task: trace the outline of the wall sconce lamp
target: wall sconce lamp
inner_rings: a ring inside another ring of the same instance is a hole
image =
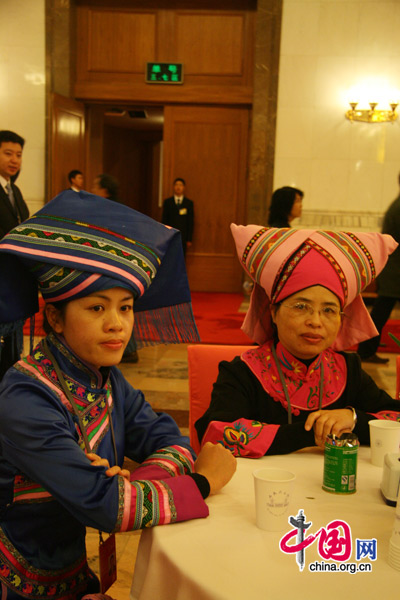
[[[354,121],[358,121],[370,123],[394,122],[396,120],[398,115],[396,109],[399,103],[390,103],[391,110],[377,110],[376,107],[378,103],[374,102],[369,103],[371,109],[357,109],[358,102],[350,102],[350,109],[345,114],[346,118],[352,122]]]

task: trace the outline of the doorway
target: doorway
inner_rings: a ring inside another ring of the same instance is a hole
[[[246,176],[249,109],[244,107],[193,105],[136,106],[115,104],[88,104],[87,172],[90,183],[98,173],[109,173],[118,179],[120,186],[120,199],[127,205],[157,220],[161,220],[163,199],[171,195],[172,183],[176,177],[183,177],[187,183],[185,193],[194,202],[195,222],[192,244],[185,258],[190,286],[193,291],[213,291],[236,292],[241,290],[242,273],[230,231],[230,223],[244,223],[246,211]]]
[[[125,204],[159,221],[161,215],[162,187],[162,154],[164,115],[163,106],[122,106],[118,104],[108,105],[96,108],[96,113],[100,109],[102,113],[102,163],[100,171],[114,176],[119,181],[119,192],[120,200]]]

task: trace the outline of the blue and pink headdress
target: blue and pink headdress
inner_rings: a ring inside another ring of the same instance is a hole
[[[158,222],[124,205],[84,192],[78,193],[68,190],[61,193],[30,218],[15,228],[0,241],[0,335],[8,335],[38,310],[38,290],[46,302],[55,303],[83,297],[101,289],[121,286],[133,291],[135,316],[134,333],[138,346],[161,343],[197,342],[199,338],[192,311],[190,293],[179,232]]]

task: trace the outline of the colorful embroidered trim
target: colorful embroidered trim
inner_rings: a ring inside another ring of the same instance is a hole
[[[171,476],[182,475],[193,472],[194,463],[192,456],[187,449],[179,446],[173,447],[172,446],[158,451],[148,457],[145,462],[146,466],[152,464],[155,466],[165,469]]]
[[[243,252],[242,262],[244,262],[249,273],[254,280],[259,283],[264,266],[274,252],[276,252],[282,243],[295,233],[295,230],[287,229],[268,229],[262,228],[250,241]],[[253,251],[246,265],[246,260],[249,256],[250,250],[254,250]],[[280,276],[278,272],[277,277]]]
[[[357,282],[357,289],[359,294],[376,276],[376,270],[374,262],[369,251],[359,238],[354,233],[350,232],[343,233],[337,232],[327,232],[321,231],[320,234],[328,240],[336,245],[337,248],[342,251],[345,256],[352,265]]]
[[[177,513],[172,492],[170,488],[165,481],[159,480],[154,480],[150,481],[140,480],[128,482],[125,478],[119,476],[119,505],[116,526],[113,532],[136,530],[163,524],[174,523],[177,519]]]
[[[246,266],[246,261],[249,253],[254,245],[259,239],[267,230],[267,228],[262,228],[252,237],[246,246],[243,253],[242,259],[242,263]]]
[[[119,476],[119,493],[118,512],[116,526],[114,531],[125,531],[174,522],[177,518],[177,513],[170,487],[164,480],[154,480],[148,481],[140,480],[128,482],[125,478]],[[166,471],[169,476],[177,476],[192,472],[194,465],[192,455],[188,449],[180,446],[171,446],[153,453],[142,463],[141,467],[157,467]]]
[[[90,572],[85,555],[68,568],[60,570],[48,570],[35,568],[20,554],[0,528],[0,579],[6,587],[23,597],[29,598],[33,600],[47,600],[51,598],[55,600],[68,599],[72,600],[85,590],[87,581],[90,577]]]
[[[98,231],[138,246],[153,256],[156,261],[160,264],[161,262],[159,258],[155,252],[150,248],[142,243],[139,242],[128,237],[103,227],[97,226],[93,224],[55,216],[42,213],[43,214],[37,215],[33,215],[30,220],[37,218],[43,218],[64,223],[70,223],[70,224]],[[12,231],[18,231],[19,227],[17,227]],[[65,231],[65,228],[62,229]]]
[[[232,452],[234,456],[239,457],[258,458],[265,455],[273,442],[280,425],[263,423],[258,421],[241,418],[231,423],[216,421],[211,421],[208,426],[202,441],[202,445],[208,441],[221,444]]]
[[[113,402],[110,383],[108,380],[101,392],[89,391],[78,382],[64,374],[66,382],[78,408],[82,414],[82,420],[92,451],[96,450],[109,429],[109,423],[107,407],[107,401],[112,413],[113,407]],[[46,385],[51,391],[57,395],[60,401],[67,409],[73,418],[79,438],[80,448],[85,449],[84,441],[78,424],[75,420],[75,414],[61,387],[52,364],[42,350],[42,342],[40,342],[31,355],[21,360],[15,365],[16,369]],[[74,358],[52,333],[50,337],[52,343],[63,352],[72,363]],[[81,363],[77,363],[78,368],[82,368]]]
[[[391,411],[385,410],[387,411],[381,411],[377,413],[367,413],[374,416],[374,418],[382,420],[389,420],[396,421],[400,422],[400,414],[399,412]]]
[[[39,484],[35,483],[24,475],[21,474],[14,477],[14,496],[13,503],[33,503],[53,500],[53,498],[49,492]]]
[[[314,241],[309,239],[293,253],[288,261],[284,266],[283,270],[279,273],[275,279],[275,287],[273,290],[271,302],[274,303],[281,293],[293,272],[300,263],[303,258],[313,249],[322,255],[331,265],[338,275],[343,292],[344,300],[345,304],[348,296],[348,285],[343,270],[331,254]]]
[[[324,380],[322,406],[327,407],[338,399],[345,389],[347,378],[347,368],[345,358],[340,354],[336,353],[329,349],[322,352],[311,365],[307,367],[278,343],[276,349],[277,355],[287,387],[291,402],[293,416],[299,416],[301,411],[317,410],[319,398],[320,372],[320,362],[324,360]],[[273,400],[280,403],[287,410],[287,404],[280,380],[278,371],[271,352],[272,340],[263,345],[246,351],[241,357],[261,384],[263,388]]]
[[[43,225],[30,225],[16,227],[8,236],[9,241],[25,238],[31,247],[35,247],[39,248],[44,245],[48,248],[53,247],[55,248],[60,247],[62,250],[79,248],[87,254],[102,258],[126,266],[127,261],[132,270],[137,272],[145,279],[147,286],[152,282],[156,274],[156,268],[142,255],[128,251],[126,246],[115,242],[111,243],[108,239],[104,238],[100,240],[95,236],[88,234],[84,237],[77,232],[72,230],[68,231],[56,228],[43,230]],[[160,260],[146,247],[147,252],[152,255],[159,265]],[[41,285],[51,284],[51,280],[47,281],[46,275]],[[117,237],[125,239],[122,235]],[[40,254],[37,259],[40,261]],[[68,270],[64,271],[67,275]]]
[[[301,260],[311,249],[310,245],[304,244],[296,251],[291,256],[289,261],[285,264],[282,272],[280,272],[276,275],[271,299],[271,304],[275,303],[276,299],[280,294],[295,268],[297,267]]]

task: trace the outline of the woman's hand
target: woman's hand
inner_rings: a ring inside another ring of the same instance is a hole
[[[347,408],[346,409],[326,410],[321,410],[313,412],[309,415],[305,423],[305,430],[310,431],[313,427],[314,431],[315,440],[315,444],[323,448],[327,434],[332,434],[339,436],[345,432],[351,432],[353,427],[353,411]]]
[[[130,478],[130,473],[127,469],[122,469],[117,465],[110,467],[108,460],[101,457],[94,453],[89,453],[85,455],[90,459],[92,466],[102,466],[106,467],[106,475],[110,477],[114,476],[118,474],[128,479]]]
[[[200,452],[194,466],[194,471],[206,477],[210,486],[210,494],[214,494],[227,484],[232,477],[236,469],[237,464],[236,459],[229,450],[225,448],[220,444],[213,444],[210,442],[206,442]]]

